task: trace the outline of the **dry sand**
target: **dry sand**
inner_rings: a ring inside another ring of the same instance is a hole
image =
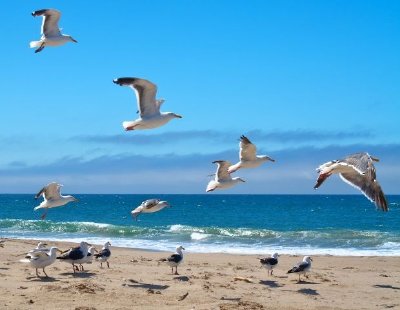
[[[266,270],[261,267],[257,255],[201,254],[186,253],[184,262],[178,269],[180,276],[172,275],[170,267],[157,261],[171,253],[145,251],[112,247],[112,257],[110,261],[110,268],[100,268],[100,263],[86,264],[84,272],[73,274],[71,265],[58,261],[45,269],[50,278],[36,278],[35,271],[19,261],[27,251],[36,246],[37,241],[25,240],[6,240],[4,248],[0,248],[1,255],[0,270],[0,309],[181,309],[396,309],[400,309],[400,257],[359,257],[313,256],[313,268],[307,280],[299,283],[296,276],[285,272],[303,257],[282,255],[273,276],[268,276]],[[71,243],[54,243],[62,249],[76,245]],[[235,277],[243,277],[251,281],[235,280]]]

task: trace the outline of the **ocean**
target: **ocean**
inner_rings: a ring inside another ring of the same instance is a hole
[[[249,254],[268,254],[272,253],[309,255],[322,254],[359,256],[368,255],[400,256],[400,195],[388,195],[390,211],[385,213],[375,210],[374,205],[361,195],[171,195],[74,195],[80,202],[49,210],[46,221],[40,220],[41,210],[32,211],[40,203],[30,195],[2,194],[0,198],[0,237],[9,238],[67,241],[78,242],[82,240],[97,244],[109,241],[115,246],[143,249],[173,251],[177,245],[182,245],[190,252]],[[171,207],[152,214],[141,214],[136,222],[129,213],[143,201],[151,198],[159,198],[170,203]]]

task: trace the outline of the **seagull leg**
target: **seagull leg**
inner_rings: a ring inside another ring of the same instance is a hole
[[[45,271],[44,267],[43,270],[43,271],[47,278],[49,277]]]
[[[175,268],[175,275],[179,275],[179,273],[177,271],[177,265]]]
[[[44,41],[39,48],[35,50],[35,53],[37,53],[43,50],[45,46]]]
[[[101,264],[101,268],[103,268],[102,265],[102,261]]]
[[[40,276],[38,272],[38,269],[36,267],[36,276],[40,278]]]
[[[273,274],[273,270],[271,269],[270,275],[272,276]]]
[[[173,267],[171,267],[171,272],[173,275]]]
[[[48,210],[46,209],[45,213],[41,216],[41,219],[44,220],[45,220],[45,219],[47,215]]]
[[[300,273],[299,276],[298,282],[301,282],[300,277]]]
[[[78,264],[80,265],[80,270],[83,271],[84,271],[84,268],[82,264]]]
[[[107,260],[106,264],[107,263],[108,268],[111,268],[109,266],[109,262]]]

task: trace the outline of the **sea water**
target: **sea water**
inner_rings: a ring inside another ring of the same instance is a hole
[[[190,252],[252,254],[269,254],[273,252],[284,254],[297,254],[368,255],[400,255],[400,196],[388,196],[390,212],[383,212],[376,210],[373,204],[361,195],[190,195],[74,195],[80,201],[49,210],[46,220],[40,220],[42,210],[32,211],[40,203],[30,195],[0,195],[0,237],[11,238],[68,241],[79,242],[83,240],[96,244],[102,244],[108,240],[115,246],[155,250],[174,250],[177,245],[182,245]],[[151,198],[158,198],[169,202],[172,206],[151,214],[141,214],[136,222],[130,215],[130,211],[139,205],[142,201]]]

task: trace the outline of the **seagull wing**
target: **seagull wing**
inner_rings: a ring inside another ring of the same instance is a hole
[[[304,262],[301,262],[295,265],[292,269],[288,271],[288,273],[292,273],[301,272],[308,268],[310,263],[302,261]]]
[[[239,144],[240,148],[239,157],[240,155],[240,160],[248,161],[252,161],[256,159],[256,146],[253,144],[251,142],[248,138],[243,135],[240,138],[240,142]]]
[[[358,173],[341,173],[340,176],[342,180],[354,187],[360,190],[371,202],[375,203],[376,207],[384,211],[388,211],[387,201],[380,185],[376,179],[372,179],[367,175],[361,175]]]
[[[54,199],[58,199],[61,197],[60,192],[61,185],[55,182],[52,182],[46,186],[44,192],[44,196],[46,200]]]
[[[150,209],[154,207],[158,204],[160,200],[158,199],[149,199],[142,203],[144,209]]]
[[[135,91],[137,99],[138,105],[138,109],[141,117],[149,117],[160,113],[159,111],[161,103],[157,103],[156,98],[157,86],[151,82],[145,79],[137,78],[131,77],[133,78],[119,78],[114,80],[114,83],[118,84],[121,86],[129,86]]]
[[[171,255],[166,259],[170,262],[173,262],[178,263],[180,260],[181,262],[182,256],[178,254],[173,254]]]
[[[43,16],[43,19],[41,31],[42,34],[47,37],[56,36],[60,35],[60,30],[58,26],[58,22],[60,18],[61,14],[61,12],[57,10],[53,9],[41,9],[43,10],[38,10],[33,12],[32,15],[35,16]]]
[[[218,160],[213,162],[214,163],[216,163],[218,165],[216,173],[216,177],[218,180],[219,181],[225,181],[230,180],[232,179],[230,173],[229,175],[228,169],[231,165],[230,161]]]
[[[372,175],[375,175],[375,167],[374,167],[372,159],[368,153],[358,153],[348,156],[344,159],[343,159],[338,162],[349,164],[348,165],[353,167],[356,171],[362,174],[366,174],[368,173]]]

